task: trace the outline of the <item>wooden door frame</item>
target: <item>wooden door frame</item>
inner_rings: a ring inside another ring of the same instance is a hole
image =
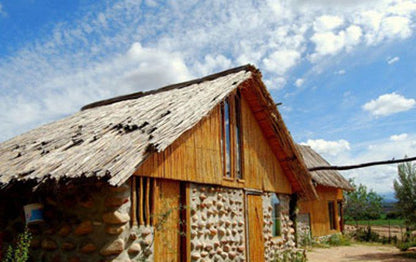
[[[249,261],[250,255],[250,250],[249,231],[249,226],[248,207],[248,195],[262,196],[263,194],[263,192],[258,190],[248,189],[244,189],[244,208],[245,228],[245,236],[246,256],[246,261]],[[263,233],[263,228],[262,231]]]

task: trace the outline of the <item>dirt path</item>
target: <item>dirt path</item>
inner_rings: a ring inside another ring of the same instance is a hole
[[[396,248],[392,246],[373,245],[353,245],[351,246],[336,247],[326,248],[315,248],[307,253],[308,261],[313,262],[335,261],[333,262],[342,261],[351,261],[392,262],[405,262],[416,261],[416,259],[404,258],[402,253]]]

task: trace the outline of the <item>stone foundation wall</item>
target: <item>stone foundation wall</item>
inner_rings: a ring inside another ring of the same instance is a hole
[[[153,231],[151,227],[131,228],[130,223],[130,187],[128,183],[118,188],[113,188],[100,183],[93,186],[80,186],[58,192],[47,192],[38,194],[34,199],[20,202],[26,204],[33,202],[41,202],[44,206],[44,216],[45,222],[35,225],[30,225],[29,229],[33,236],[30,251],[32,261],[66,261],[70,262],[83,261],[128,261],[142,257],[152,260],[152,246]],[[2,211],[8,212],[10,208],[15,208],[13,212],[16,216],[2,220],[0,236],[3,243],[2,248],[5,248],[16,239],[17,233],[23,231],[25,223],[23,213],[23,207],[17,204],[13,205],[9,203],[1,207]]]
[[[264,226],[263,230],[265,243],[265,261],[275,261],[276,257],[281,253],[285,252],[285,253],[296,248],[295,239],[295,231],[293,227],[293,222],[289,218],[289,206],[290,196],[282,194],[277,195],[280,201],[281,236],[273,238],[272,233],[272,216],[271,193],[264,193],[263,196],[263,206]]]
[[[297,223],[298,241],[298,245],[305,246],[311,245],[312,238],[311,236],[310,217],[308,213],[304,213],[302,214],[298,214],[297,219]]]
[[[208,186],[192,184],[191,189],[191,255],[192,261],[245,261],[245,235],[244,202],[244,192],[240,189],[232,189],[221,187]]]

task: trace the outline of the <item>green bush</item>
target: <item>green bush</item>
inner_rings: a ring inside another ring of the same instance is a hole
[[[416,242],[414,241],[410,241],[412,242],[401,242],[397,244],[397,246],[401,251],[405,251],[409,249],[410,247],[414,247],[416,246]]]
[[[371,227],[367,227],[366,229],[360,228],[357,229],[353,235],[353,236],[357,241],[368,242],[380,242],[380,238],[379,234],[376,233],[371,230]]]
[[[328,240],[328,244],[331,246],[347,246],[351,244],[350,239],[349,237],[341,234],[333,234],[335,235],[331,235]]]
[[[29,257],[29,250],[31,239],[32,238],[30,233],[26,227],[24,232],[18,235],[17,240],[17,241],[14,247],[10,245],[7,250],[5,256],[2,260],[2,262],[24,262],[28,261]]]

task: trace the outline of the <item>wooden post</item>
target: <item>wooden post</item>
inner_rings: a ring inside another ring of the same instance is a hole
[[[150,200],[150,178],[147,178],[146,181],[146,190],[145,203],[146,223],[145,221],[146,226],[149,226],[150,224],[150,204],[149,206]]]
[[[137,226],[137,197],[136,182],[136,178],[137,177],[133,176],[131,182],[131,214],[132,226]]]
[[[143,177],[140,177],[140,182],[139,191],[140,189],[139,198],[139,217],[139,223],[140,225],[144,225],[143,212],[143,187],[144,189],[143,182]]]

